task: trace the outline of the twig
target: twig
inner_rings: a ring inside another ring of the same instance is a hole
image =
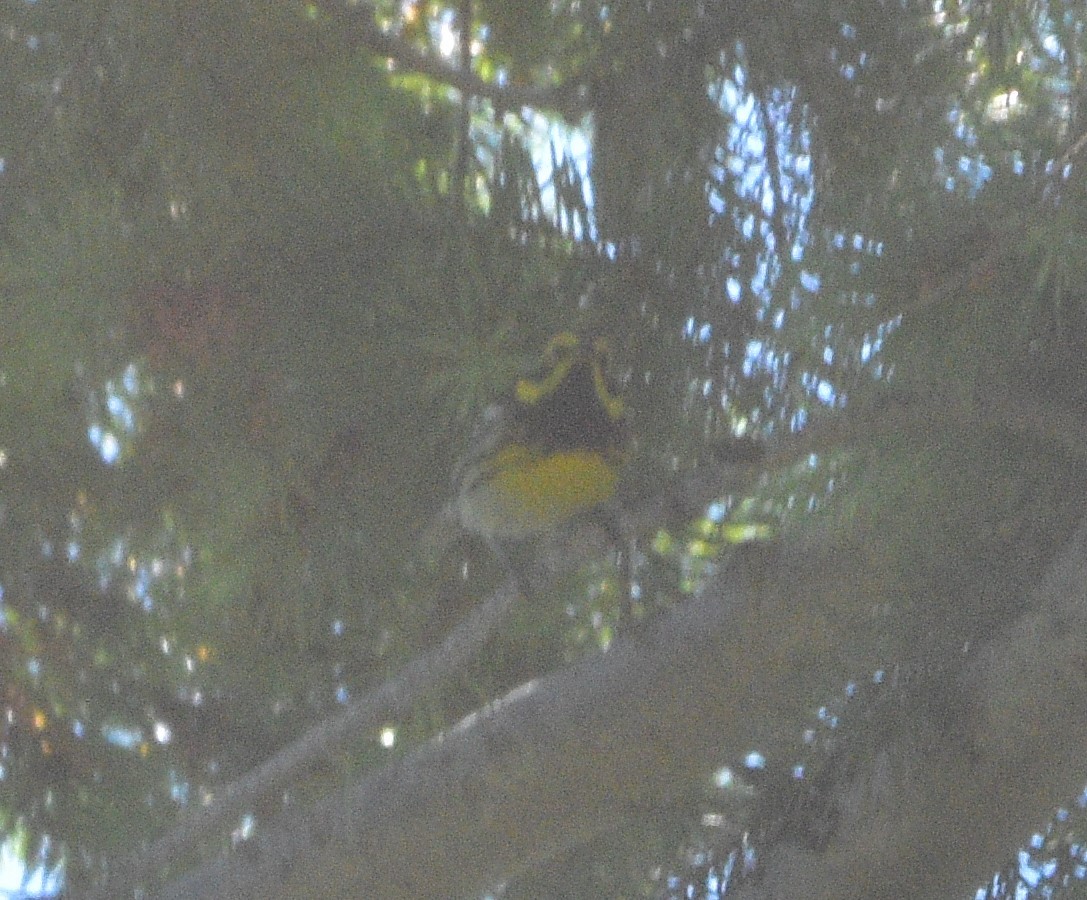
[[[502,108],[528,107],[553,109],[570,118],[579,118],[588,111],[587,92],[583,86],[576,83],[554,87],[539,87],[512,85],[501,85],[483,80],[467,67],[457,68],[421,50],[412,43],[394,34],[383,31],[376,23],[374,6],[365,2],[358,2],[349,7],[334,0],[315,0],[315,6],[338,24],[351,30],[360,44],[376,54],[388,58],[396,67],[433,78],[459,90],[466,96],[483,96]]]
[[[344,711],[320,724],[229,786],[210,805],[184,814],[178,825],[144,851],[117,866],[104,883],[86,894],[84,900],[105,900],[131,895],[133,888],[177,861],[183,853],[266,795],[303,775],[346,743],[372,729],[389,716],[407,714],[420,695],[467,664],[506,617],[518,595],[513,583],[507,583],[484,601],[431,652],[412,660],[395,676],[348,706]]]

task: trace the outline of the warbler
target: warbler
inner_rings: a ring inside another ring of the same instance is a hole
[[[454,472],[454,497],[446,510],[466,531],[478,535],[490,544],[521,540],[543,533],[599,506],[614,496],[629,440],[626,406],[615,382],[606,373],[611,351],[603,337],[584,337],[565,331],[554,336],[546,346],[538,370],[519,379],[508,398],[485,409],[466,454]]]

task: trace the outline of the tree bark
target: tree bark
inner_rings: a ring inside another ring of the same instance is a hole
[[[800,732],[821,700],[858,670],[854,648],[872,630],[887,626],[873,612],[878,600],[841,587],[864,577],[865,558],[856,553],[760,551],[717,575],[700,595],[630,630],[608,650],[519,688],[423,746],[305,810],[286,814],[232,854],[169,886],[162,898],[473,896],[648,809],[667,804],[679,785],[695,784],[754,749],[786,759],[800,747]],[[924,705],[856,768],[859,773],[834,798],[840,822],[825,850],[778,844],[764,849],[764,877],[743,898],[943,898],[967,894],[1009,861],[1060,804],[1076,797],[1084,781],[1087,728],[1087,526],[1082,526],[1049,568],[1022,616],[983,645],[970,647],[942,689],[945,716]],[[838,736],[848,753],[849,733]]]

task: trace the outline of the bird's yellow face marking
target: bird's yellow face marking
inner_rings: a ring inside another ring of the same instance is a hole
[[[551,339],[543,354],[543,363],[546,373],[542,379],[521,378],[516,384],[516,397],[518,401],[527,405],[532,405],[552,392],[565,378],[576,361],[580,340],[575,334],[568,332],[561,332]]]
[[[608,351],[605,345],[605,354],[598,353],[594,358],[592,367],[594,386],[597,395],[611,420],[616,421],[622,418],[625,412],[625,403],[622,397],[612,391],[608,383],[604,369],[605,362],[608,357]]]
[[[605,368],[610,357],[610,346],[604,338],[594,338],[590,352],[583,346],[578,336],[570,332],[561,332],[551,339],[543,354],[543,363],[546,373],[542,379],[523,378],[518,381],[516,387],[516,400],[526,405],[532,405],[553,392],[567,376],[575,364],[582,360],[587,361],[591,367],[594,389],[609,418],[615,421],[621,419],[625,412],[625,404],[621,397],[612,391],[606,377]]]

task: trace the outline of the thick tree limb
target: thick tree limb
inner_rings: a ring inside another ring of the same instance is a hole
[[[376,897],[467,896],[611,827],[633,809],[649,810],[668,801],[677,783],[692,784],[754,746],[789,747],[832,648],[811,636],[824,629],[825,610],[816,604],[786,613],[772,596],[754,589],[735,573],[701,597],[642,625],[603,653],[522,687],[419,749],[332,795],[310,810],[285,816],[242,849],[171,885],[159,898]]]
[[[998,870],[1012,862],[1033,833],[1047,824],[1058,806],[1072,804],[1087,779],[1087,650],[1087,523],[1085,519],[1035,590],[1025,614],[983,645],[971,650],[958,680],[945,686],[941,715],[916,716],[840,794],[837,805],[842,824],[833,843],[824,853],[782,844],[764,856],[764,879],[739,894],[740,900],[803,897],[812,900],[929,900],[970,896]]]
[[[856,670],[849,648],[863,631],[883,627],[862,592],[842,592],[833,586],[864,576],[855,553],[778,555],[721,575],[702,596],[650,621],[615,643],[610,651],[526,685],[426,745],[299,813],[288,812],[243,848],[170,886],[159,898],[250,897],[469,896],[609,829],[632,814],[647,815],[673,797],[677,784],[695,784],[717,766],[734,762],[753,746],[791,753],[807,713],[828,692],[827,679]],[[765,880],[747,897],[932,898],[962,895],[1009,859],[1054,807],[1076,795],[1084,779],[1082,752],[1087,743],[1087,668],[1083,664],[1082,636],[1087,630],[1087,525],[1083,526],[1038,588],[1030,610],[990,642],[971,652],[960,677],[947,679],[947,719],[912,718],[837,800],[841,824],[825,853],[782,845],[770,849]]]
[[[113,868],[104,884],[86,896],[92,900],[117,897],[183,859],[185,853],[202,841],[213,840],[216,832],[267,797],[293,783],[389,718],[408,714],[423,693],[433,688],[472,659],[505,618],[516,596],[512,584],[507,586],[481,604],[437,649],[412,661],[397,676],[359,699],[337,716],[317,726],[225,790],[211,805],[187,812],[170,832]],[[927,435],[935,426],[932,410],[908,403],[874,405],[868,412],[839,417],[805,433],[792,436],[764,454],[749,454],[739,459],[724,459],[717,465],[707,465],[630,510],[629,519],[637,531],[654,526],[678,507],[684,515],[693,515],[723,492],[749,492],[766,472],[785,467],[810,454],[833,451],[890,430],[923,444]],[[723,623],[706,622],[706,628],[723,627]],[[793,626],[803,624],[790,610]],[[962,415],[960,411],[949,409],[946,416]],[[742,618],[731,627],[744,628]],[[852,670],[843,667],[843,680]],[[843,646],[850,635],[842,634]]]

